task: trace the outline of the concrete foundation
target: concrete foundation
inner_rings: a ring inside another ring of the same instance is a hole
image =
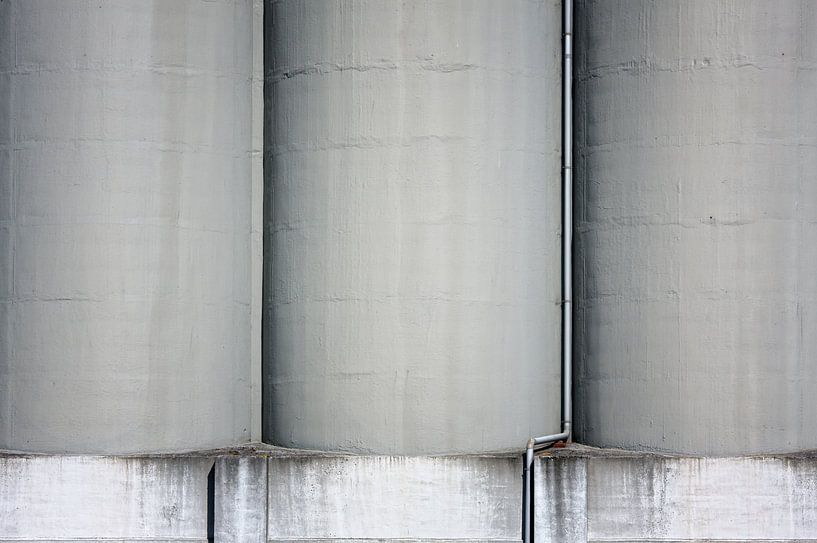
[[[809,0],[578,1],[576,8],[576,327],[576,439],[592,445],[718,455],[800,450],[817,448],[817,394],[817,336],[809,331],[817,327],[817,23],[817,4]]]
[[[265,439],[278,445],[334,450],[404,454],[488,451],[522,447],[529,437],[559,430],[560,338],[560,2],[520,0],[305,2],[284,0],[268,3],[266,183],[269,210],[265,315]]]
[[[118,541],[258,543],[292,541],[394,541],[509,542],[521,539],[521,456],[384,457],[335,455],[278,449],[246,449],[187,455],[130,457],[0,456],[0,542]],[[535,542],[540,543],[722,541],[817,541],[817,455],[709,458],[639,454],[576,447],[538,458],[535,464]]]
[[[21,541],[41,542],[102,540],[109,541],[158,541],[162,542],[207,541],[208,477],[214,459],[205,457],[168,457],[138,458],[73,456],[2,456],[0,460],[0,542]]]
[[[573,452],[538,459],[535,492],[536,499],[535,536],[536,542],[582,543],[586,542],[777,541],[817,541],[817,455],[807,455],[712,458],[634,454],[615,451],[591,451],[587,454]]]
[[[256,192],[260,191],[260,137],[253,138],[253,1],[8,0],[0,3],[0,448],[44,452],[123,452],[185,450],[249,442],[256,417],[251,416],[252,393],[260,406],[260,393],[251,389],[251,337],[259,337],[258,322],[251,328],[252,264],[260,269],[260,216],[251,240],[252,171],[256,169]],[[253,262],[251,243],[259,250]]]
[[[270,450],[252,453],[245,450],[200,455],[137,457],[0,456],[0,541],[151,541],[174,542],[208,540],[208,526],[214,540],[226,543],[261,543],[267,541],[397,540],[438,541],[505,541],[518,539],[521,532],[521,460],[517,457],[369,457],[330,456],[302,451]],[[214,478],[208,490],[208,474],[214,464]]]

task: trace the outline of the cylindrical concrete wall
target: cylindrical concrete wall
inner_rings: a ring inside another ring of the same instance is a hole
[[[122,452],[192,449],[234,444],[249,439],[251,117],[252,1],[8,0],[0,4],[0,448],[62,452]]]
[[[807,0],[641,0],[637,1],[583,0],[577,4],[576,201],[576,375],[578,440],[594,445],[711,454],[737,454],[817,448],[817,333],[817,131],[817,3]]]
[[[306,2],[284,0],[268,3],[266,183],[268,203],[264,361],[265,439],[281,446],[404,454],[519,449],[531,435],[558,431],[560,420],[560,110],[561,4],[554,1],[377,0]]]

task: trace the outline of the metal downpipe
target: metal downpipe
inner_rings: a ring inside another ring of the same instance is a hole
[[[563,206],[562,229],[562,417],[562,427],[560,433],[531,438],[527,443],[523,473],[524,486],[523,501],[523,531],[522,538],[524,543],[531,543],[533,539],[532,512],[533,459],[535,449],[561,441],[570,441],[572,430],[572,246],[573,207],[572,159],[572,60],[573,0],[564,0],[563,9],[563,58],[562,121],[562,186]]]

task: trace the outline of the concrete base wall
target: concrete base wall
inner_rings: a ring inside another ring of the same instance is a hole
[[[521,459],[509,456],[403,457],[361,456],[337,456],[290,451],[268,451],[248,454],[242,450],[235,454],[131,457],[0,456],[0,541],[134,541],[169,542],[208,541],[259,543],[266,541],[355,540],[511,541],[519,538],[521,531]],[[208,476],[215,465],[214,477],[208,484]]]
[[[536,465],[535,502],[535,542],[540,543],[616,542],[735,541],[817,541],[817,456],[796,456],[709,458],[635,454],[605,455],[542,457]]]
[[[214,459],[203,457],[164,457],[142,458],[76,456],[11,456],[0,458],[0,541],[75,541],[100,539],[116,541],[207,541],[207,479]]]
[[[0,456],[0,541],[140,541],[165,542],[214,541],[252,543],[291,541],[518,541],[521,533],[521,458],[513,456],[390,457],[382,456],[348,456],[273,449],[230,451],[199,455],[138,457]],[[539,458],[535,466],[535,541],[568,543],[618,541],[817,541],[817,456],[695,458],[574,449]]]

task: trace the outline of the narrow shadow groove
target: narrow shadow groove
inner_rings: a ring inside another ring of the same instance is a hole
[[[209,471],[207,479],[207,538],[208,542],[214,542],[215,522],[215,462]]]

